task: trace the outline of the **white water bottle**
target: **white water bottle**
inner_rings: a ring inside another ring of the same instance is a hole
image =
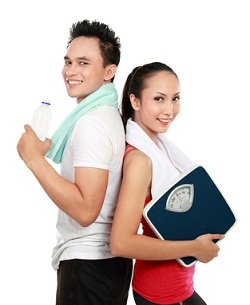
[[[50,127],[52,116],[52,112],[50,107],[51,103],[49,101],[45,100],[44,99],[41,103],[41,104],[34,112],[32,122],[32,127],[37,135],[41,140],[46,140],[44,139],[48,137],[48,132]]]

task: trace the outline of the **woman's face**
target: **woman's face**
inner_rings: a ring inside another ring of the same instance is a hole
[[[140,100],[133,95],[130,95],[131,103],[135,111],[135,120],[142,129],[154,140],[156,137],[157,133],[163,133],[167,131],[170,125],[173,121],[179,112],[180,108],[180,85],[178,80],[176,76],[170,72],[164,71],[160,71],[146,79],[144,84],[144,88],[142,91]]]

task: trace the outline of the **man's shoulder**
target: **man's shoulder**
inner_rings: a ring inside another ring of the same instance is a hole
[[[123,141],[125,144],[125,133],[122,122],[121,116],[118,109],[109,106],[105,106],[92,111],[80,118],[75,127],[75,132],[82,134],[85,137],[89,135],[99,137],[108,137],[112,141]]]
[[[100,121],[106,122],[110,121],[112,122],[121,121],[121,116],[119,111],[117,108],[110,106],[105,106],[98,108],[87,113],[83,116],[81,117],[79,121],[83,122]]]

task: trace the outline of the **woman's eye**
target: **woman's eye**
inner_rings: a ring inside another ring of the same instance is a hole
[[[173,103],[176,103],[180,101],[180,96],[178,96],[173,99]]]
[[[161,97],[155,97],[155,101],[160,102],[162,102],[164,99]]]

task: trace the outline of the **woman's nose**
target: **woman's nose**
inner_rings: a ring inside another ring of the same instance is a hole
[[[167,102],[165,103],[165,107],[164,111],[165,113],[168,117],[172,117],[174,112],[173,110],[173,106],[172,102]]]

